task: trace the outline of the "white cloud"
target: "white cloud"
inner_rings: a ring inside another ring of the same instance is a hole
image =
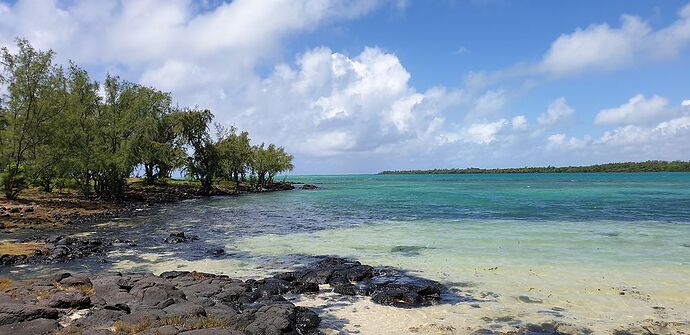
[[[546,146],[547,150],[573,151],[579,149],[587,149],[579,151],[592,157],[596,156],[608,161],[659,159],[666,159],[670,160],[681,159],[690,148],[690,116],[683,116],[664,121],[652,126],[638,125],[627,125],[606,131],[597,140],[590,140],[589,138],[579,139],[572,137],[568,140],[565,134],[558,134],[550,136]]]
[[[535,83],[526,81],[521,89],[511,89],[502,79],[570,75],[592,70],[612,70],[638,62],[673,58],[690,40],[690,5],[684,8],[675,22],[661,29],[655,29],[638,17],[623,16],[621,26],[593,25],[559,37],[539,62],[493,72],[477,72],[466,77],[464,89],[436,87],[423,91],[411,86],[409,72],[395,55],[376,48],[366,48],[359,54],[343,54],[324,47],[312,48],[297,56],[294,62],[285,62],[283,46],[286,40],[336,22],[363,16],[384,1],[348,0],[287,0],[265,1],[237,0],[216,5],[188,0],[97,1],[79,0],[63,2],[47,0],[21,0],[11,4],[0,1],[0,44],[12,47],[12,38],[23,35],[39,48],[54,48],[61,62],[72,59],[101,75],[108,71],[134,81],[171,91],[180,104],[210,108],[218,121],[251,131],[253,140],[279,143],[296,155],[300,171],[320,172],[321,162],[327,161],[332,171],[343,171],[360,164],[359,170],[372,171],[374,161],[391,168],[394,161],[407,168],[407,162],[418,157],[423,164],[487,164],[520,165],[543,158],[544,152],[555,154],[569,150],[613,160],[660,152],[672,158],[682,157],[690,148],[690,120],[659,112],[658,117],[642,122],[638,105],[630,103],[632,112],[618,112],[604,124],[636,125],[609,129],[596,140],[559,134],[548,136],[549,128],[568,119],[574,112],[564,98],[557,99],[531,124],[525,115],[507,117],[503,113],[511,108],[510,100],[521,95]],[[394,6],[405,7],[408,1],[387,1]],[[270,67],[274,69],[267,74],[259,74],[258,68]],[[690,111],[690,99],[680,105]],[[306,167],[298,162],[305,160],[315,163]],[[488,87],[499,81],[502,87]],[[657,99],[642,99],[646,104]]]
[[[535,80],[577,75],[589,72],[616,70],[642,63],[668,60],[678,57],[681,51],[690,44],[690,2],[678,12],[678,19],[663,28],[655,29],[639,16],[622,14],[620,27],[613,27],[607,23],[592,24],[585,28],[578,28],[570,33],[564,33],[552,42],[547,50],[538,62],[520,62],[510,67],[493,71],[472,71],[464,77],[464,86],[475,90],[517,79],[525,80],[522,84],[528,88],[535,84]]]
[[[604,109],[599,112],[596,116],[594,122],[599,125],[614,124],[643,124],[660,120],[673,114],[674,112],[668,108],[668,100],[662,96],[655,95],[648,99],[643,94],[639,94],[632,97],[625,103],[616,108]]]
[[[469,50],[465,47],[460,47],[453,53],[456,55],[462,55],[468,52]]]
[[[298,154],[314,157],[371,152],[386,150],[413,141],[432,141],[443,126],[444,120],[441,112],[458,98],[455,92],[449,92],[441,88],[434,88],[424,92],[418,92],[408,84],[410,76],[397,57],[376,48],[367,48],[355,57],[349,57],[326,48],[316,48],[305,53],[298,58],[294,67],[287,64],[277,65],[272,74],[237,93],[233,100],[236,108],[250,112],[224,116],[222,120],[248,130],[253,136],[285,145]]]
[[[668,26],[659,30],[655,30],[638,16],[626,15],[621,16],[621,26],[615,29],[607,24],[594,24],[584,29],[578,28],[572,33],[562,35],[553,42],[535,70],[553,75],[574,74],[589,70],[612,70],[627,66],[637,61],[646,60],[662,60],[677,56],[680,50],[690,42],[690,3],[679,11],[679,19]]]
[[[482,115],[490,114],[501,110],[505,106],[507,101],[506,92],[503,90],[489,90],[482,95],[477,98],[474,104],[474,109],[477,114]]]
[[[467,130],[467,140],[479,144],[488,144],[496,140],[496,136],[501,129],[509,123],[504,119],[493,122],[485,123],[476,123],[471,125]]]
[[[513,129],[523,129],[527,128],[527,120],[525,116],[523,115],[519,115],[512,118],[511,123]]]
[[[254,65],[263,60],[270,60],[278,54],[282,40],[293,34],[311,30],[323,23],[352,18],[365,14],[378,5],[380,1],[348,0],[327,0],[319,1],[297,0],[260,1],[242,0],[221,3],[213,8],[202,8],[199,2],[184,0],[109,1],[99,2],[84,0],[65,2],[33,0],[21,0],[0,10],[0,43],[7,46],[17,36],[26,37],[38,48],[53,48],[62,59],[72,59],[82,64],[105,63],[132,73],[143,73],[142,78],[151,84],[164,85],[176,90],[179,82],[158,79],[173,75],[188,74],[182,88],[198,89],[209,83],[207,77],[212,77],[214,83],[226,83],[236,77],[241,81],[252,72]],[[202,74],[200,79],[194,74]]]
[[[565,97],[560,97],[555,100],[549,104],[546,111],[538,116],[537,120],[540,125],[549,126],[554,125],[561,122],[565,120],[574,114],[575,110],[567,104]]]
[[[659,123],[654,129],[654,131],[664,135],[670,135],[672,136],[677,134],[677,133],[690,131],[690,116],[685,116],[677,118],[671,120]]]
[[[652,130],[648,128],[634,125],[629,125],[617,128],[612,131],[606,131],[599,140],[598,143],[605,145],[619,147],[644,144],[650,142],[653,134]]]
[[[690,99],[682,101],[681,106],[682,108],[690,110]]]
[[[568,150],[581,149],[585,147],[589,143],[589,139],[578,139],[574,137],[567,138],[566,134],[561,133],[557,134],[554,134],[547,137],[547,143],[545,147],[547,151],[560,150]]]

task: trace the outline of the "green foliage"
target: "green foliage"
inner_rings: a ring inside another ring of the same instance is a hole
[[[28,186],[26,174],[26,170],[24,166],[20,166],[17,170],[4,169],[0,174],[0,182],[3,186],[5,190],[12,190],[8,187],[14,187],[14,189],[17,193]],[[10,199],[14,199],[14,197],[7,197]]]
[[[291,171],[294,167],[292,162],[293,156],[288,154],[283,147],[277,147],[273,144],[269,144],[266,148],[262,142],[262,144],[253,148],[253,153],[250,165],[257,177],[258,184],[263,186],[267,183],[272,183],[276,174],[283,172]]]
[[[215,125],[219,132],[218,137],[219,139],[216,145],[222,160],[220,168],[220,177],[227,180],[233,180],[238,186],[241,180],[245,178],[246,173],[250,167],[253,153],[248,132],[244,131],[238,134],[236,128],[225,129],[220,125]]]
[[[194,152],[192,156],[187,159],[187,172],[193,178],[200,181],[202,185],[202,192],[207,195],[211,192],[213,180],[218,174],[220,170],[220,155],[209,133],[209,125],[213,117],[212,113],[208,110],[190,110],[185,111],[180,115],[182,127],[182,135],[185,140],[192,148]]]
[[[53,138],[54,129],[50,125],[64,112],[64,86],[65,80],[62,69],[52,63],[54,55],[52,51],[45,52],[36,50],[25,40],[17,40],[18,53],[13,54],[6,48],[1,48],[0,61],[2,69],[0,84],[7,88],[7,96],[2,98],[2,108],[0,108],[2,124],[0,163],[6,176],[3,184],[6,197],[13,200],[27,184],[23,178],[19,178],[20,168],[33,159],[30,169],[37,173],[44,171],[42,166],[48,164],[49,158],[43,158],[42,154]]]
[[[37,51],[25,40],[17,40],[17,53],[12,53],[5,47],[0,53],[0,91],[7,91],[0,98],[0,172],[6,197],[13,199],[30,184],[37,185],[49,192],[56,188],[76,186],[85,197],[95,195],[102,198],[117,198],[122,196],[127,184],[127,180],[137,168],[143,170],[145,184],[166,183],[175,169],[184,168],[192,179],[201,182],[203,194],[210,194],[214,183],[219,180],[233,180],[237,185],[246,178],[248,171],[259,173],[255,179],[262,185],[272,180],[276,173],[292,169],[292,157],[281,148],[271,145],[266,149],[251,146],[248,133],[216,126],[219,130],[217,138],[210,136],[209,127],[214,115],[207,110],[173,108],[171,94],[122,80],[109,74],[102,85],[91,79],[85,70],[72,63],[65,69],[53,64],[53,51]],[[257,157],[261,164],[256,166]]]
[[[78,188],[83,195],[88,196],[92,195],[92,183],[97,167],[98,152],[102,134],[99,129],[99,118],[101,111],[101,99],[98,94],[99,84],[91,80],[87,72],[74,64],[70,64],[68,72],[67,99],[67,108],[62,118],[58,121],[56,126],[62,130],[57,137],[57,145],[54,150],[59,153],[62,158],[60,163],[61,167],[59,175],[61,180],[69,178],[73,179]],[[62,182],[61,184],[67,185],[70,183]]]
[[[678,161],[663,161],[652,160],[643,162],[633,162],[611,163],[587,166],[578,166],[556,167],[551,166],[543,167],[533,167],[513,168],[491,169],[470,168],[458,169],[410,170],[388,171],[384,171],[379,174],[472,174],[495,173],[586,173],[609,172],[625,172],[629,173],[634,172],[690,172],[690,162]]]

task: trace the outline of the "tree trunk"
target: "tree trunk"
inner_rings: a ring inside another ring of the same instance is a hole
[[[155,179],[154,172],[154,168],[153,164],[144,164],[145,172],[145,182],[147,185],[151,185],[153,184]]]

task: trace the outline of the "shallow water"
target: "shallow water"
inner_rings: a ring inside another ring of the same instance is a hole
[[[6,275],[24,277],[64,269],[163,271],[176,268],[227,274],[244,278],[265,276],[276,269],[289,268],[305,260],[300,256],[327,254],[352,257],[369,264],[397,266],[445,283],[474,302],[449,303],[411,311],[374,305],[364,298],[343,305],[330,298],[300,298],[299,303],[320,308],[326,327],[367,334],[436,333],[465,334],[481,328],[504,330],[529,322],[556,321],[588,328],[597,333],[606,333],[646,319],[687,322],[690,318],[690,173],[649,173],[641,174],[416,175],[298,176],[289,179],[316,184],[322,188],[314,191],[295,191],[187,201],[168,207],[142,210],[138,217],[70,227],[73,232],[131,239],[139,245],[130,252],[114,251],[105,264],[92,260],[64,265],[16,268]],[[165,236],[175,229],[201,236],[201,241],[182,245],[160,245]],[[228,255],[218,258],[204,253],[210,247],[224,247]],[[6,236],[7,239],[25,237],[30,231]]]

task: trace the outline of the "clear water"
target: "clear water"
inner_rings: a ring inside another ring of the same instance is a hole
[[[442,305],[416,310],[401,310],[373,305],[366,299],[338,308],[316,298],[300,301],[303,305],[324,307],[332,319],[349,321],[331,323],[341,331],[400,334],[413,331],[461,334],[488,327],[509,331],[511,324],[490,323],[486,318],[509,317],[524,322],[560,321],[587,328],[602,334],[646,319],[687,322],[690,317],[690,173],[645,173],[641,174],[569,174],[293,176],[288,179],[318,185],[320,189],[188,201],[159,209],[142,211],[142,216],[92,225],[70,227],[76,233],[130,238],[139,245],[131,252],[113,252],[108,263],[84,262],[77,264],[13,269],[9,275],[21,277],[63,268],[101,270],[140,270],[157,272],[172,269],[190,269],[247,277],[263,276],[277,268],[289,268],[305,260],[300,256],[326,254],[353,257],[367,263],[397,266],[443,282],[481,301],[475,307],[467,304]],[[200,235],[200,243],[171,246],[159,243],[173,229]],[[222,246],[229,254],[221,259],[207,256],[206,248]],[[542,303],[525,302],[525,296]],[[19,238],[21,233],[7,238]]]

